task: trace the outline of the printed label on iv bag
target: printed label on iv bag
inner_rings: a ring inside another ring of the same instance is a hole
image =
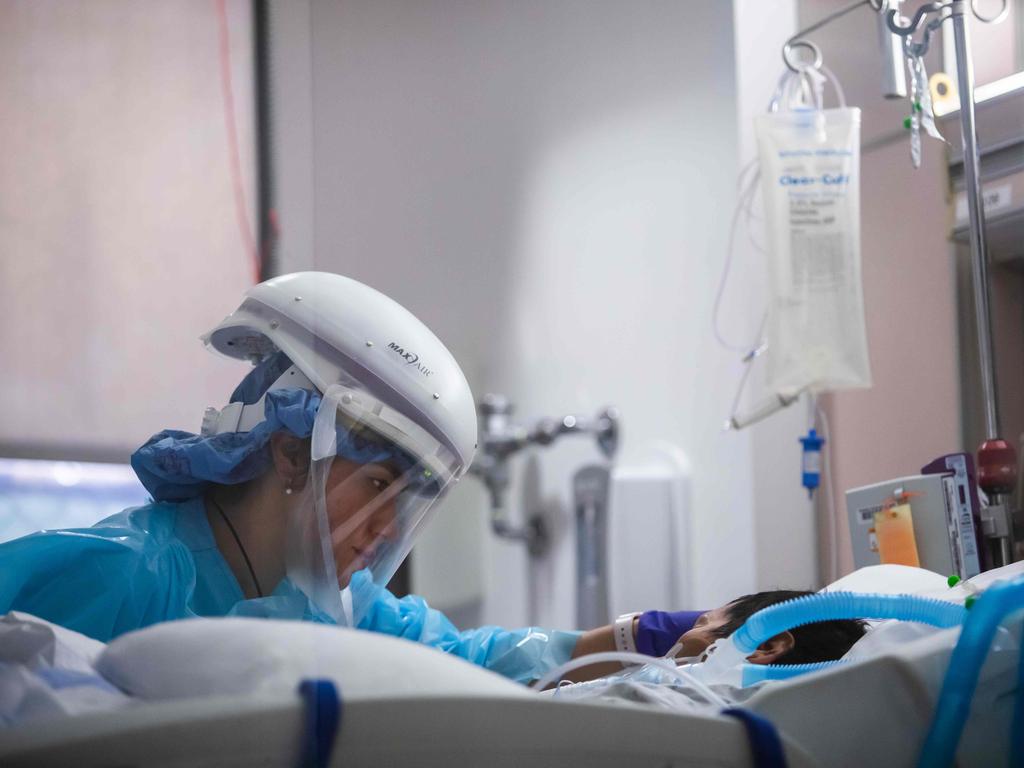
[[[768,385],[773,391],[828,390],[871,386],[861,281],[859,219],[859,109],[843,109],[770,113],[756,118],[771,279],[767,365]]]

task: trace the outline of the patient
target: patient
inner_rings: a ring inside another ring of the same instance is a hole
[[[754,664],[801,664],[839,659],[865,634],[866,626],[861,620],[832,620],[801,626],[779,634],[763,643],[747,660]],[[742,596],[720,607],[700,614],[693,625],[678,638],[679,649],[675,654],[676,658],[695,659],[702,656],[712,643],[733,633],[753,614],[772,605],[816,593],[807,591],[785,590],[773,590]],[[564,680],[579,682],[616,675],[623,670],[620,664],[613,662],[588,665],[565,674]],[[586,648],[576,656],[616,650],[614,639],[598,633],[585,633],[579,642]],[[662,646],[646,653],[661,655],[667,653],[669,640]],[[595,634],[595,639],[591,641],[590,634]]]
[[[866,623],[856,620],[833,620],[804,625],[779,634],[762,644],[747,660],[755,664],[801,664],[835,660],[841,658],[866,632]],[[699,657],[718,639],[731,635],[755,612],[775,604],[816,593],[805,591],[775,590],[742,596],[723,606],[702,614],[691,629],[680,637],[679,642],[682,646],[676,657]]]
[[[601,664],[575,671],[580,676],[566,675],[563,680],[592,680],[576,686],[559,687],[551,692],[555,695],[570,700],[594,700],[617,703],[651,705],[676,711],[699,711],[710,704],[699,690],[684,682],[666,677],[658,670],[648,668],[653,677],[639,667],[631,667],[627,672],[617,665]],[[824,621],[800,626],[778,634],[760,645],[746,660],[753,664],[801,664],[837,660],[845,655],[867,630],[865,622],[854,619]],[[776,590],[741,596],[721,607],[702,613],[693,626],[679,637],[676,658],[691,663],[699,662],[712,643],[737,631],[751,615],[772,605],[816,593],[805,591]],[[723,683],[714,683],[710,686],[716,695],[733,704],[741,703],[754,694],[760,686],[738,687]],[[607,675],[594,681],[597,675]]]

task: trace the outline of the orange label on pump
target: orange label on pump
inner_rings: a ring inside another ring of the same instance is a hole
[[[874,524],[881,564],[897,564],[916,567],[920,567],[920,563],[913,526],[911,508],[908,502],[889,506],[875,513]]]

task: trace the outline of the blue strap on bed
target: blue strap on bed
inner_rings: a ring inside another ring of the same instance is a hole
[[[775,727],[770,721],[748,710],[738,708],[722,709],[721,714],[731,716],[741,721],[745,727],[753,756],[755,768],[786,768],[786,761],[781,740]]]
[[[340,695],[334,683],[330,680],[317,679],[300,682],[299,693],[305,703],[305,715],[302,743],[302,753],[299,764],[299,768],[326,768],[329,764],[333,746],[340,727],[342,716],[342,703]]]

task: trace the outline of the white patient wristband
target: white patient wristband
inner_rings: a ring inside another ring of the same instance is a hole
[[[614,621],[613,630],[615,640],[616,650],[622,652],[636,653],[637,651],[633,629],[634,620],[641,614],[638,613],[628,613],[620,616]]]

